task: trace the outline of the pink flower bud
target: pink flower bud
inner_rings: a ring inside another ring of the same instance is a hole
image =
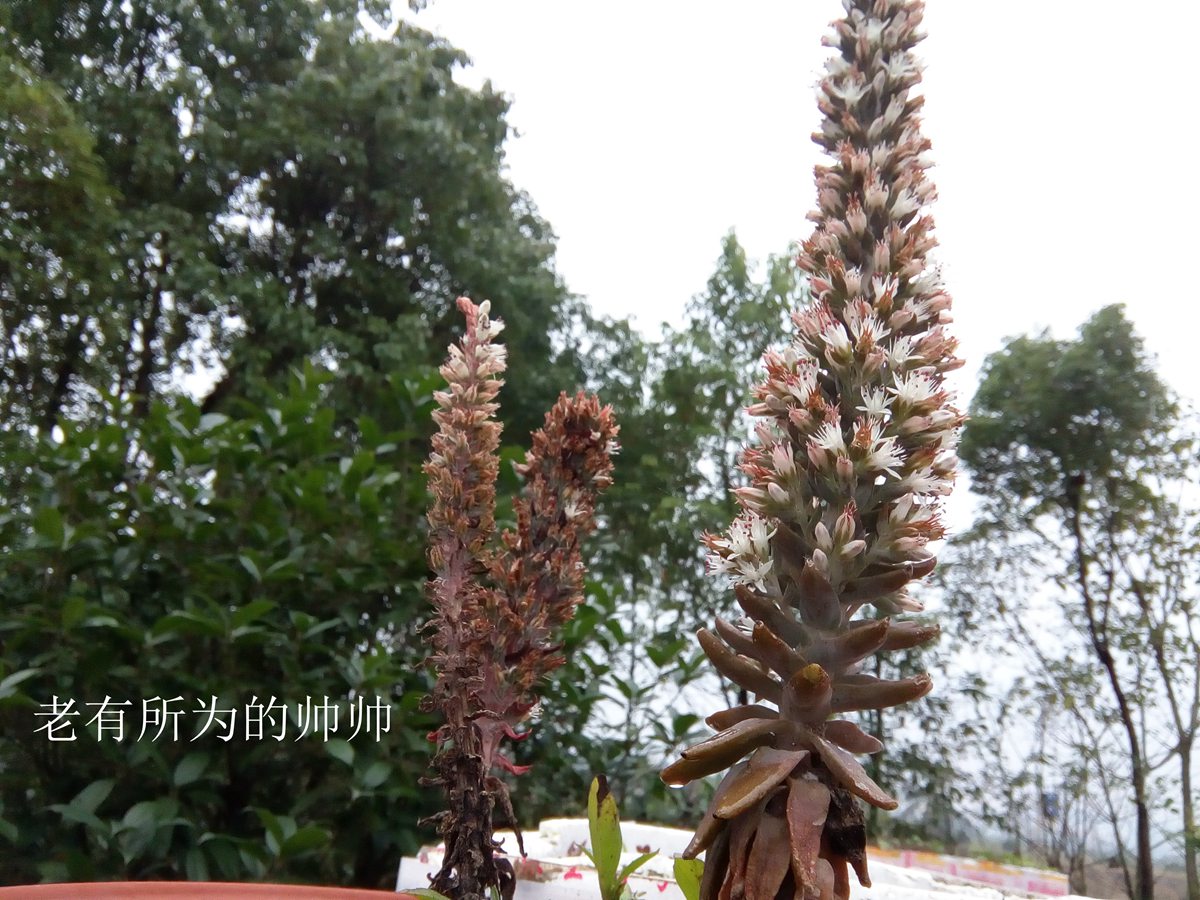
[[[841,557],[846,560],[852,559],[861,553],[866,549],[866,541],[860,539],[849,542],[842,547],[840,551]]]
[[[854,468],[852,461],[846,456],[839,455],[836,462],[836,470],[839,478],[844,482],[848,482],[853,478]]]
[[[814,539],[819,548],[827,552],[832,550],[833,546],[833,541],[829,531],[823,522],[818,522],[814,528]]]

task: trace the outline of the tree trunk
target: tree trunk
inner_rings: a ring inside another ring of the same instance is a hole
[[[62,354],[56,373],[55,381],[50,390],[41,418],[41,427],[46,434],[54,427],[69,393],[71,380],[74,376],[78,362],[81,356],[84,344],[83,338],[84,322],[82,317],[77,324],[73,326],[64,343]]]
[[[1066,495],[1076,560],[1077,581],[1085,609],[1089,636],[1095,653],[1105,671],[1117,703],[1120,720],[1128,742],[1131,776],[1136,814],[1136,836],[1137,856],[1135,865],[1136,875],[1132,900],[1154,900],[1154,880],[1149,810],[1147,798],[1145,771],[1136,725],[1133,719],[1131,705],[1122,685],[1108,643],[1107,634],[1102,631],[1097,615],[1095,602],[1088,579],[1087,557],[1081,523],[1082,483],[1068,483]]]
[[[1197,852],[1200,847],[1200,836],[1197,832],[1197,825],[1195,815],[1195,798],[1192,785],[1192,757],[1193,743],[1190,737],[1185,741],[1181,741],[1178,750],[1181,764],[1182,810],[1184,833],[1184,861],[1188,900],[1200,900],[1200,876],[1197,865]]]

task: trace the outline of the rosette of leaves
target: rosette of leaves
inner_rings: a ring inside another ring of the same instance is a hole
[[[513,893],[513,871],[507,860],[494,856],[493,813],[498,810],[516,827],[507,787],[494,770],[522,773],[500,750],[504,739],[519,740],[530,732],[520,730],[537,702],[538,681],[562,663],[557,634],[582,599],[583,570],[579,541],[594,528],[594,506],[598,493],[610,484],[618,429],[611,411],[591,395],[561,396],[547,415],[518,471],[526,483],[514,503],[517,527],[496,539],[494,518],[500,425],[494,418],[505,360],[504,347],[493,342],[503,323],[489,319],[489,305],[460,298],[457,304],[467,319],[466,333],[440,370],[448,388],[435,393],[437,430],[425,468],[431,493],[429,559],[434,575],[427,588],[436,613],[429,626],[437,681],[426,706],[441,711],[445,723],[430,736],[439,745],[430,782],[444,786],[449,808],[433,818],[446,849],[443,866],[432,880],[432,889],[458,900],[482,899],[492,888],[508,899]]]
[[[870,778],[855,756],[880,751],[882,744],[842,715],[912,702],[932,689],[927,674],[890,682],[862,672],[862,662],[874,654],[914,647],[933,639],[938,628],[890,617],[922,608],[907,588],[935,567],[925,545],[941,537],[940,501],[951,489],[957,458],[954,452],[962,420],[943,385],[944,373],[960,365],[946,329],[950,299],[925,257],[934,244],[931,219],[922,209],[935,193],[926,175],[928,142],[919,131],[918,65],[912,55],[923,6],[911,0],[844,0],[846,14],[825,42],[836,50],[818,92],[824,127],[814,138],[833,159],[816,170],[819,203],[813,231],[797,261],[809,278],[814,300],[794,314],[795,336],[784,350],[769,352],[750,412],[759,419],[755,442],[742,456],[750,484],[736,491],[742,512],[723,536],[706,535],[710,570],[730,577],[744,617],[698,632],[700,645],[718,672],[757,700],[712,714],[706,721],[718,734],[688,749],[661,776],[678,785],[728,769],[684,857],[707,853],[700,895],[705,900],[846,898],[851,868],[869,886],[864,818],[858,800],[889,810],[898,804]]]

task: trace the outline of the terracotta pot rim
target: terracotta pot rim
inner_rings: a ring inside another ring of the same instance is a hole
[[[177,898],[181,900],[208,898],[263,900],[270,898],[287,898],[291,900],[365,900],[388,896],[406,900],[417,900],[412,894],[357,888],[340,888],[290,884],[220,882],[138,881],[124,882],[58,883],[22,886],[0,887],[0,900],[68,900],[92,898],[96,900],[123,900],[127,898]]]

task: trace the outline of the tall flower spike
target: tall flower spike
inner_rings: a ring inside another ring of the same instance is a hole
[[[718,671],[758,701],[715,713],[706,720],[718,734],[686,750],[661,776],[676,785],[729,769],[684,856],[707,852],[701,898],[826,900],[849,897],[849,869],[868,886],[864,817],[858,799],[888,810],[898,803],[873,782],[855,756],[882,750],[882,743],[839,714],[900,705],[925,695],[933,686],[927,674],[890,682],[861,672],[861,662],[874,654],[918,646],[934,638],[939,629],[889,617],[921,608],[906,588],[935,568],[925,544],[942,536],[938,506],[954,480],[956,440],[963,418],[949,402],[943,375],[961,364],[945,331],[951,301],[925,257],[934,244],[931,219],[922,208],[935,194],[926,174],[929,143],[919,132],[919,67],[912,54],[922,13],[920,0],[843,0],[846,13],[825,43],[836,50],[818,92],[824,123],[814,138],[833,159],[815,170],[820,208],[810,216],[816,226],[797,260],[810,279],[814,300],[792,316],[797,330],[789,348],[765,356],[766,374],[748,411],[762,420],[741,465],[751,484],[736,493],[744,511],[724,536],[706,536],[710,569],[731,579],[737,602],[749,619],[698,632],[700,645]],[[855,616],[867,604],[883,617]]]
[[[523,495],[516,499],[517,528],[494,545],[494,511],[500,426],[493,418],[505,363],[504,347],[491,343],[503,325],[488,318],[489,306],[460,298],[457,304],[468,320],[465,334],[440,370],[448,389],[435,393],[437,431],[425,469],[431,493],[429,559],[434,575],[427,589],[436,612],[430,626],[437,681],[425,707],[441,711],[445,723],[431,736],[438,744],[433,782],[445,787],[449,808],[433,818],[447,847],[442,869],[433,877],[432,888],[457,900],[482,900],[493,886],[509,899],[513,889],[512,865],[494,855],[493,815],[497,808],[516,826],[506,784],[494,774],[495,767],[517,775],[522,771],[499,751],[504,738],[521,739],[540,679],[562,663],[555,637],[582,598],[581,539],[594,528],[594,506],[598,493],[610,484],[617,429],[611,411],[591,395],[561,396],[538,431],[519,471],[527,481]]]

